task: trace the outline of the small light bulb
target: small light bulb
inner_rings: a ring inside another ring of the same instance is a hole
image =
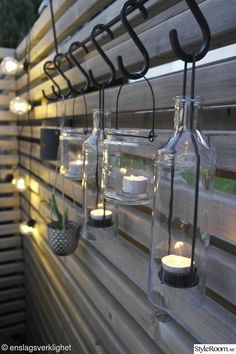
[[[26,235],[33,235],[36,229],[36,222],[34,220],[30,219],[27,223],[26,221],[20,223],[20,233]]]
[[[21,97],[16,97],[10,101],[10,108],[11,112],[21,115],[27,113],[29,110],[30,112],[31,107],[30,103],[28,101]]]
[[[3,73],[9,75],[15,75],[21,67],[21,64],[15,59],[11,57],[7,57],[3,59],[1,63],[1,68]]]
[[[24,178],[25,177],[17,177],[12,180],[12,184],[15,185],[15,186],[18,191],[22,191],[22,192],[26,190],[27,188],[26,182]]]

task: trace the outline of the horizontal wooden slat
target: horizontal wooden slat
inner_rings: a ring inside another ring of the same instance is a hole
[[[3,314],[10,313],[14,313],[15,311],[17,312],[24,309],[25,307],[25,301],[23,300],[13,300],[15,301],[10,301],[4,304],[0,304],[0,316],[2,317]]]
[[[0,206],[1,210],[3,208],[15,207],[19,207],[19,198],[18,196],[10,197],[3,197],[2,199],[0,194]]]
[[[16,221],[20,219],[20,211],[18,210],[12,210],[8,211],[0,211],[0,222],[12,221]]]
[[[18,163],[18,155],[3,155],[2,157],[1,155],[0,162],[0,166],[15,165]]]
[[[16,55],[18,59],[22,59],[25,56],[26,52],[27,42],[30,36],[31,46],[32,46],[37,43],[42,36],[50,29],[51,23],[51,18],[50,7],[48,6],[43,12],[31,29],[29,34],[23,39],[16,49]],[[66,11],[68,7],[72,5],[75,0],[54,0],[53,3],[54,18],[56,20]]]
[[[24,266],[23,262],[13,262],[11,263],[5,264],[1,264],[0,267],[0,276],[5,276],[10,274],[19,273],[23,272]],[[1,295],[0,297],[0,302],[1,300]]]
[[[134,324],[129,320],[127,316],[126,317],[126,321],[123,322],[124,330],[126,330],[126,334],[123,335],[122,341],[128,346],[134,349],[129,349],[130,353],[133,350],[137,353],[144,353],[142,352],[150,353],[155,352],[159,353],[158,347],[153,346],[149,340],[143,335],[141,331],[139,331],[139,336],[136,336],[135,339],[130,339],[130,343],[126,336],[127,335],[128,337],[128,333],[132,335],[131,329],[133,332],[133,336],[137,330],[138,332],[138,328],[135,328]],[[112,307],[110,303],[112,300],[108,295],[108,293],[106,297],[107,303],[107,307],[110,308],[110,314],[111,318],[109,322],[111,327],[114,328],[115,325],[116,327],[116,323],[119,323],[120,319],[118,318],[122,317],[121,318],[125,315],[119,305],[114,303]],[[100,302],[100,296],[102,296],[102,294],[99,296],[97,292],[97,302]],[[102,314],[106,316],[107,318],[108,314]],[[86,277],[88,280],[87,275],[84,279],[85,281]],[[96,289],[98,285],[96,282]],[[128,329],[126,326],[129,326],[129,331]],[[99,293],[101,292],[101,289],[97,288],[100,290]],[[43,266],[46,266],[45,262]],[[41,261],[42,259],[42,254],[41,256]],[[95,291],[95,286],[93,288]],[[142,340],[142,343],[139,342]],[[139,346],[136,345],[139,343]],[[116,330],[116,334],[118,334]],[[120,330],[122,330],[121,327]],[[79,275],[78,273],[77,276]],[[68,285],[69,287],[69,282]],[[104,293],[103,296],[104,298]]]
[[[24,278],[23,275],[11,275],[13,276],[1,277],[0,280],[0,293],[1,295],[2,289],[5,289],[13,287],[17,287],[22,286],[24,282]]]
[[[15,234],[15,233],[19,232],[19,224],[17,223],[7,223],[9,224],[1,225],[0,228],[0,236],[7,235]]]
[[[10,125],[12,126],[1,126],[0,136],[4,138],[8,136],[10,137],[13,136],[13,137],[17,135],[17,128],[18,127]],[[1,104],[1,99],[0,101],[0,106]]]
[[[21,249],[19,249],[15,250],[3,251],[2,250],[0,260],[0,264],[5,262],[16,261],[22,259],[23,254]]]
[[[111,0],[101,0],[98,2],[95,0],[91,0],[88,2],[85,0],[77,1],[73,5],[60,17],[56,23],[57,39],[61,40],[67,36],[70,32],[74,30],[80,25],[84,24],[88,18],[92,17],[98,12],[111,2]],[[35,61],[38,57],[42,57],[45,53],[51,49],[54,44],[53,32],[51,28],[46,35],[39,41],[37,43],[32,49],[30,53],[30,57],[32,61]]]
[[[18,283],[16,288],[12,288],[3,290],[1,288],[0,295],[0,302],[4,302],[8,300],[8,301],[11,300],[23,298],[25,295],[25,290],[24,288],[19,286],[19,284]]]
[[[21,240],[20,236],[15,236],[13,237],[0,237],[0,250],[1,250],[9,248],[18,248],[21,244]]]
[[[38,282],[40,297],[37,302],[38,306],[42,307],[42,311],[47,311],[51,314],[50,318],[47,314],[44,315],[49,323],[47,327],[50,326],[54,336],[58,336],[59,332],[57,329],[58,324],[60,326],[66,316],[68,316],[63,308],[65,308],[64,302],[62,300],[66,301],[65,297],[61,298],[58,297],[58,290],[56,294],[51,284],[45,276],[45,273],[41,272],[39,267],[37,267],[38,271],[35,268],[31,275],[29,271],[30,267],[29,266],[27,273],[28,278],[33,280],[34,278],[38,280]],[[85,352],[106,353],[102,346],[99,342],[98,338],[93,334],[91,334],[91,329],[86,327],[88,326],[85,318],[81,319],[81,315],[79,310],[77,307],[76,322],[71,313],[70,314],[72,318],[68,324],[68,328],[66,328],[66,332],[69,337],[71,337],[67,339],[74,342],[68,342],[74,347],[78,346],[83,348],[86,347],[88,342],[90,351],[88,351],[88,347]],[[42,281],[42,286],[47,288],[47,295],[45,298],[45,291],[41,295],[40,289],[40,285]],[[30,288],[29,290],[32,294],[32,298],[37,298],[37,292],[34,296],[33,294],[38,290]],[[74,306],[67,298],[67,311],[69,311],[71,306],[74,308]],[[56,313],[51,307],[52,302],[57,305],[58,310]],[[32,263],[33,261],[31,251],[30,251],[28,256]],[[84,335],[81,341],[81,330]],[[77,335],[74,334],[74,328],[76,328]],[[39,302],[42,298],[42,303]],[[85,326],[85,332],[83,331]],[[62,289],[60,288],[60,293]]]
[[[24,322],[25,320],[25,312],[21,311],[18,312],[14,314],[8,314],[4,316],[1,316],[1,319],[0,328],[3,329],[8,326],[13,325],[20,322]]]
[[[13,57],[15,57],[15,49],[11,48],[6,48],[0,47],[0,58],[3,58],[8,56]]]

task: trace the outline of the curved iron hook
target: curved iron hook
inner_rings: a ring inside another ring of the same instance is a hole
[[[68,92],[64,94],[64,98],[68,98],[71,94],[73,90],[73,87],[70,81],[62,70],[60,66],[60,62],[63,57],[65,57],[67,60],[69,64],[71,64],[68,57],[67,56],[62,54],[63,53],[59,53],[54,57],[53,62],[54,64],[56,69],[58,72],[63,78],[66,82],[68,87]]]
[[[80,71],[84,76],[86,80],[86,85],[82,88],[79,90],[73,90],[77,92],[78,93],[83,93],[87,91],[89,89],[90,85],[90,80],[89,76],[82,66],[77,60],[73,52],[74,51],[80,48],[83,48],[86,54],[88,53],[88,50],[86,46],[77,41],[71,44],[68,51],[71,59],[73,61]]]
[[[115,79],[116,74],[114,65],[112,63],[100,46],[95,38],[97,34],[105,31],[109,35],[112,40],[114,36],[112,32],[106,25],[102,24],[97,24],[92,30],[91,35],[90,37],[93,44],[110,69],[111,71],[111,78],[106,82],[100,83],[96,80],[95,79],[92,70],[89,70],[90,79],[95,87],[102,89],[106,86],[112,83]]]
[[[53,82],[53,85],[51,85],[52,90],[54,95],[54,97],[51,97],[47,96],[44,89],[42,91],[44,97],[48,100],[53,102],[59,99],[61,99],[62,95],[61,90],[59,86],[52,76],[50,74],[48,71],[48,70],[52,70],[54,69],[54,65],[53,62],[51,61],[46,61],[43,66],[43,70],[48,79],[52,82]],[[58,91],[57,93],[54,86],[55,85]],[[53,67],[51,67],[52,66],[53,64]],[[49,66],[50,64],[50,67]]]
[[[143,67],[139,72],[131,73],[126,70],[123,61],[122,56],[118,55],[117,60],[118,66],[121,71],[123,75],[130,79],[136,80],[142,78],[147,72],[149,68],[150,64],[150,60],[149,55],[141,40],[140,40],[130,24],[127,18],[127,9],[130,7],[134,7],[137,9],[139,9],[145,20],[148,16],[148,13],[146,9],[143,4],[135,2],[137,1],[135,0],[128,0],[123,6],[120,15],[121,21],[124,26],[137,47],[141,53],[144,59],[144,63]]]
[[[192,13],[200,27],[203,35],[203,43],[198,53],[186,53],[182,48],[179,41],[177,31],[174,29],[170,31],[169,36],[171,45],[174,52],[177,57],[182,60],[186,62],[192,63],[194,60],[197,61],[201,60],[207,53],[209,49],[211,38],[211,34],[208,23],[207,22],[199,7],[195,1],[196,0],[185,0],[187,3]]]

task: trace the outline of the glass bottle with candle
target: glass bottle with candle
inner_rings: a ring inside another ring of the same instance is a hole
[[[76,180],[81,181],[83,176],[83,166],[82,149],[82,145],[84,141],[88,138],[87,129],[81,128],[63,128],[60,135],[60,150],[61,162],[60,173],[66,177],[72,180]]]
[[[82,184],[83,188],[83,224],[81,233],[84,238],[93,242],[100,241],[112,240],[116,234],[117,226],[117,208],[116,204],[106,199],[104,193],[103,166],[103,158],[105,134],[104,127],[109,127],[111,122],[111,117],[110,113],[99,110],[94,110],[93,115],[93,129],[92,134],[83,144],[83,156],[84,168]]]
[[[198,128],[198,117],[201,106],[201,101],[199,97],[193,99],[177,97],[175,107],[175,130],[167,143],[158,151],[156,165],[155,197],[152,227],[152,244],[149,274],[148,297],[153,304],[168,311],[176,313],[195,309],[201,305],[204,301],[206,286],[207,264],[207,251],[211,237],[207,234],[208,228],[211,190],[212,192],[215,172],[215,153],[206,143]]]
[[[104,163],[105,195],[121,204],[130,205],[143,205],[151,202],[153,198],[154,178],[154,161],[157,149],[157,138],[154,133],[154,141],[150,141],[149,136],[150,130],[146,129],[141,130],[137,129],[111,129],[107,131],[107,139],[105,140]]]

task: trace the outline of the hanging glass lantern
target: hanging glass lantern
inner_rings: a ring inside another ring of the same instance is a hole
[[[117,228],[117,209],[116,204],[106,199],[104,194],[103,167],[104,137],[104,126],[109,128],[110,124],[111,118],[109,113],[99,110],[95,110],[93,114],[93,129],[92,134],[83,144],[83,159],[84,163],[83,168],[84,169],[82,185],[83,185],[83,219],[82,236],[86,239],[94,242],[99,241],[110,240],[114,238]]]
[[[60,137],[60,142],[61,162],[60,173],[64,175],[64,176],[73,180],[82,180],[83,172],[83,167],[82,146],[83,142],[88,138],[87,130],[80,128],[63,128]]]
[[[154,167],[153,167],[155,156],[157,149],[157,141],[156,136],[152,137],[155,141],[150,141],[149,136],[150,130],[113,129],[107,131],[107,138],[105,141],[104,163],[105,193],[106,197],[116,200],[120,203],[125,204],[137,205],[138,204],[145,204],[151,201],[153,197],[154,177]]]
[[[175,108],[175,131],[169,140],[158,152],[156,163],[155,199],[152,229],[152,243],[148,295],[151,302],[155,305],[171,312],[190,311],[199,306],[204,302],[206,284],[207,262],[207,249],[211,238],[207,233],[207,223],[210,204],[208,191],[212,191],[215,172],[215,153],[206,143],[197,127],[198,113],[201,106],[201,98],[194,99],[177,97]]]

